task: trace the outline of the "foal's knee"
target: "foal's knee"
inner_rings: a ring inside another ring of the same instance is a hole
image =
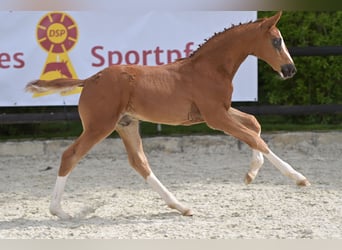
[[[247,143],[252,149],[257,150],[263,153],[269,153],[269,149],[268,146],[264,140],[259,136],[255,136],[248,142]]]
[[[248,127],[259,135],[261,134],[261,126],[260,124],[254,115],[249,115],[248,118],[248,123],[247,127]]]

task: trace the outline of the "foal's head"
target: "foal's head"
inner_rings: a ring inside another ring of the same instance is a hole
[[[260,26],[261,34],[256,40],[256,45],[255,50],[253,53],[254,55],[268,63],[274,70],[278,72],[283,79],[290,78],[296,73],[296,68],[292,59],[285,45],[285,43],[280,32],[276,26],[276,25],[280,18],[282,13],[278,12],[277,14],[269,18],[260,21]]]

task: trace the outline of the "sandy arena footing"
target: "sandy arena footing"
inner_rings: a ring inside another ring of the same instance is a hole
[[[193,209],[194,217],[185,217],[166,207],[157,194],[153,192],[139,175],[129,166],[125,150],[120,139],[107,139],[97,146],[83,159],[72,173],[67,183],[63,203],[64,209],[76,217],[70,221],[62,221],[50,215],[48,211],[50,198],[58,169],[61,153],[73,140],[31,141],[12,141],[0,143],[0,238],[23,239],[156,239],[296,239],[304,238],[315,239],[342,239],[342,132],[296,133],[275,133],[262,135],[273,151],[307,177],[313,185],[308,188],[300,188],[276,169],[265,159],[265,164],[254,182],[247,187],[242,180],[249,168],[251,152],[247,146],[239,143],[233,138],[225,135],[209,136],[159,137],[143,139],[145,151],[154,172],[165,186],[169,188],[179,200]]]

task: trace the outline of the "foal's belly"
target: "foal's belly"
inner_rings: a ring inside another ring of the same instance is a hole
[[[162,96],[157,96],[151,99],[145,98],[138,100],[134,100],[130,103],[128,108],[127,113],[137,119],[150,122],[163,124],[176,125],[189,125],[197,123],[203,122],[201,115],[195,104],[190,101],[170,97]]]

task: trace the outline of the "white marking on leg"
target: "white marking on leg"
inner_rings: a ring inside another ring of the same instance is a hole
[[[192,211],[188,208],[182,205],[171,192],[169,192],[165,186],[159,181],[155,175],[151,172],[151,174],[146,178],[146,182],[150,185],[153,190],[157,192],[169,207],[175,209],[179,211],[184,215],[188,215],[186,216],[192,215]]]
[[[295,170],[287,163],[281,159],[270,150],[268,154],[264,154],[267,159],[277,168],[279,169],[281,173],[295,180],[298,185],[309,186],[310,184],[307,180],[305,176]]]
[[[71,219],[72,217],[68,214],[63,211],[61,207],[61,201],[65,186],[68,175],[63,177],[61,176],[57,176],[57,178],[55,186],[53,191],[52,198],[50,205],[50,212],[52,215],[56,215],[58,217],[62,219]]]
[[[264,158],[262,153],[259,151],[253,149],[253,153],[252,158],[250,165],[250,169],[246,176],[245,181],[246,184],[248,184],[254,180],[258,173],[264,162]]]

